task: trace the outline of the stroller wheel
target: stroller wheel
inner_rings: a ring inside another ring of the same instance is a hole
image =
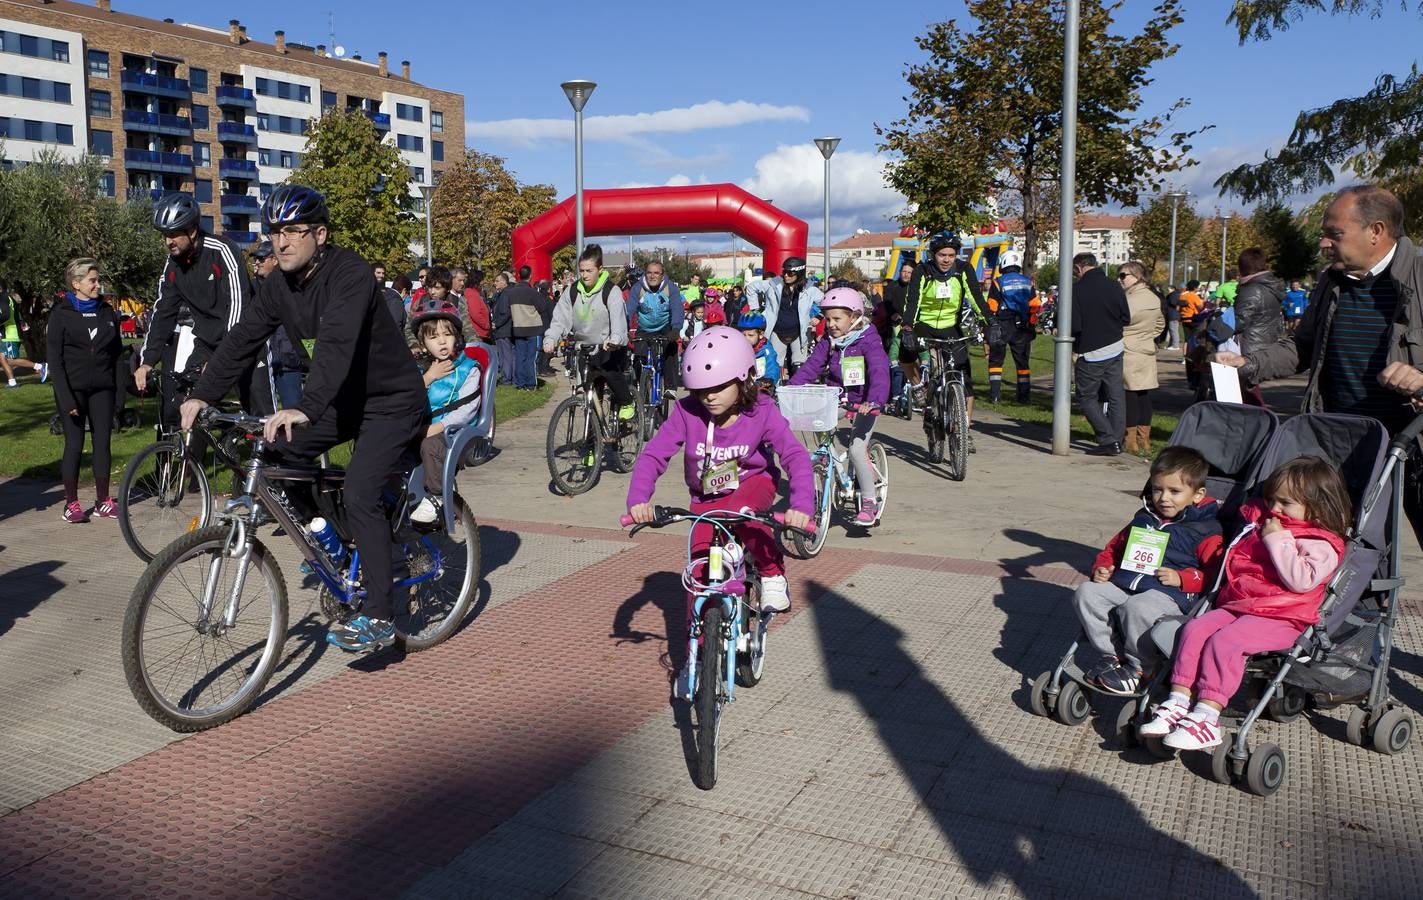
[[[1211,776],[1218,783],[1226,785],[1232,784],[1234,780],[1229,757],[1229,752],[1233,744],[1233,736],[1223,735],[1224,740],[1212,750],[1210,758],[1211,770]]]
[[[1141,739],[1142,744],[1151,755],[1159,759],[1165,760],[1175,758],[1176,752],[1173,748],[1169,747],[1164,744],[1164,738],[1160,736],[1152,736]]]
[[[1308,696],[1304,690],[1296,686],[1290,685],[1282,688],[1266,707],[1266,715],[1275,722],[1286,723],[1295,720],[1304,712]]]
[[[1136,747],[1141,743],[1137,733],[1136,708],[1137,702],[1133,699],[1124,704],[1118,714],[1116,725],[1116,732],[1118,740],[1121,746],[1128,748]]]
[[[1053,717],[1063,725],[1076,726],[1085,722],[1091,713],[1090,700],[1075,681],[1065,681],[1061,687],[1056,703],[1053,708]]]
[[[1372,746],[1376,751],[1388,755],[1393,755],[1401,752],[1409,745],[1414,725],[1411,716],[1403,708],[1394,708],[1388,710],[1379,718],[1372,731]]]
[[[1029,698],[1031,711],[1036,715],[1046,717],[1050,715],[1046,694],[1047,689],[1052,677],[1052,671],[1044,671],[1032,684]]]
[[[1261,796],[1269,796],[1276,792],[1284,782],[1287,772],[1287,764],[1284,752],[1275,744],[1267,744],[1250,754],[1245,773],[1246,786],[1251,792]]]
[[[1369,716],[1367,711],[1361,707],[1356,707],[1351,712],[1346,727],[1346,740],[1356,746],[1364,746],[1369,738],[1368,720]]]

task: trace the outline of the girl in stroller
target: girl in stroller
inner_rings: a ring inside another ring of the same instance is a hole
[[[1239,687],[1248,655],[1286,649],[1316,620],[1327,582],[1341,562],[1352,503],[1340,474],[1328,461],[1307,455],[1282,464],[1263,484],[1261,501],[1248,502],[1240,510],[1248,525],[1226,551],[1213,610],[1187,623],[1182,630],[1171,677],[1171,694],[1140,732],[1143,737],[1164,736],[1164,745],[1181,750],[1204,750],[1222,743],[1219,714]],[[1190,709],[1193,691],[1198,702]]]

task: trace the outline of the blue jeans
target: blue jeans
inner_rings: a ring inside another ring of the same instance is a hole
[[[516,387],[532,389],[537,386],[537,377],[536,364],[540,341],[538,336],[513,338],[514,350],[513,380]]]
[[[277,365],[274,371],[274,380],[281,409],[293,409],[300,401],[303,391],[304,373],[298,370],[287,370]]]
[[[496,345],[500,375],[498,383],[511,384],[515,382],[514,370],[515,366],[515,352],[512,338],[497,338]]]

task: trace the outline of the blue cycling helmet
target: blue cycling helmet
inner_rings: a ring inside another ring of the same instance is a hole
[[[278,185],[271,193],[262,207],[262,220],[267,230],[295,224],[328,224],[328,210],[324,196],[318,191],[302,185]]]
[[[759,312],[750,312],[742,315],[737,323],[737,328],[741,330],[755,329],[764,331],[766,326],[766,320],[764,315]]]

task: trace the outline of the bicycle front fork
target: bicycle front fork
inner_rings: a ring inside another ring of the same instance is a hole
[[[247,574],[247,563],[251,556],[252,546],[245,520],[235,515],[230,521],[230,528],[221,553],[214,554],[209,562],[208,573],[200,600],[198,630],[205,634],[216,635],[234,627]],[[220,627],[212,622],[212,616],[224,565],[230,560],[238,567],[228,596]]]
[[[726,696],[728,702],[734,699],[735,665],[730,662],[735,651],[733,641],[740,631],[742,604],[735,599],[707,593],[697,595],[694,603],[688,643],[689,695],[695,696],[700,681],[699,662],[700,655],[698,651],[702,640],[713,639],[722,641],[722,654],[729,660],[724,671]],[[722,633],[718,635],[705,635],[702,616],[705,605],[708,601],[720,602],[723,608]]]

